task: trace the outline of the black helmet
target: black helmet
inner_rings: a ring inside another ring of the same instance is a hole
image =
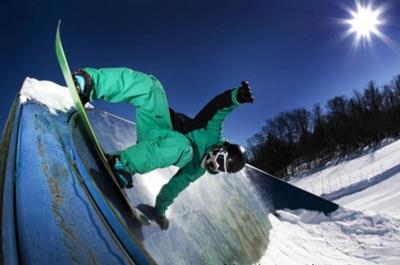
[[[241,146],[237,144],[233,144],[226,142],[222,145],[217,145],[211,148],[210,150],[203,160],[202,166],[210,173],[214,174],[219,173],[235,173],[241,170],[245,166],[246,160],[245,149]]]

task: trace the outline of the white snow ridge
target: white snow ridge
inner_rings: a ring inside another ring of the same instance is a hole
[[[61,86],[53,82],[49,81],[40,81],[33,78],[27,77],[24,82],[20,92],[20,99],[21,103],[25,103],[29,100],[34,100],[48,107],[49,110],[52,114],[57,115],[57,111],[66,112],[75,107],[67,87]]]
[[[303,264],[315,265],[378,264],[396,265],[400,264],[400,220],[380,215],[368,215],[364,213],[348,210],[340,209],[328,216],[321,213],[303,210],[293,211],[278,211],[279,217],[268,215],[272,226],[270,233],[270,243],[266,253],[258,264],[294,265]]]
[[[348,210],[342,208],[328,217],[315,213],[303,211],[291,212],[280,212],[280,217],[271,216],[270,220],[273,226],[271,233],[271,246],[264,258],[266,264],[371,264],[396,265],[400,264],[400,140],[389,139],[378,149],[367,150],[359,155],[355,155],[352,159],[345,159],[339,164],[330,163],[319,171],[311,173],[301,178],[294,178],[292,184],[329,199],[334,199],[336,203]],[[292,263],[283,260],[285,256],[291,255],[293,259]]]

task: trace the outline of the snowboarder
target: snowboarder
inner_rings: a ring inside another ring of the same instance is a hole
[[[168,183],[163,186],[156,198],[155,210],[156,214],[156,221],[163,230],[168,228],[169,222],[165,215],[167,209],[178,195],[191,183],[203,175],[206,171],[212,174],[223,173],[234,173],[239,171],[245,166],[246,158],[243,147],[227,142],[222,135],[222,128],[225,117],[237,106],[243,103],[252,103],[254,99],[248,83],[243,81],[240,87],[228,90],[212,99],[193,119],[170,108],[162,85],[154,76],[145,74],[128,68],[104,68],[100,69],[88,68],[81,69],[74,73],[74,80],[83,104],[89,101],[100,99],[113,103],[124,102],[136,106],[136,120],[137,144],[109,156],[109,161],[119,179],[121,186],[128,188],[132,187],[132,176],[136,173],[146,173],[158,168],[162,168],[172,165],[178,166],[179,170]]]

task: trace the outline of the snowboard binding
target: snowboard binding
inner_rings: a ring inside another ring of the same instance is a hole
[[[77,91],[77,92],[81,100],[83,107],[86,103],[90,101],[90,95],[92,88],[92,82],[91,78],[88,73],[86,73],[83,69],[78,69],[73,75],[72,74]]]
[[[124,165],[121,161],[119,157],[120,156],[112,155],[106,155],[108,163],[116,177],[117,177],[118,184],[119,184],[121,188],[126,188],[128,189],[133,188],[133,183],[132,174],[131,174],[125,170],[125,166]]]

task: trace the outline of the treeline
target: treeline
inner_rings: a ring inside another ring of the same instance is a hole
[[[397,75],[389,84],[379,88],[372,80],[362,92],[354,91],[352,97],[338,96],[331,99],[322,108],[320,104],[315,104],[311,111],[302,108],[280,113],[273,118],[266,121],[266,125],[248,141],[250,157],[250,163],[257,167],[280,177],[284,177],[295,173],[300,169],[311,169],[323,162],[341,155],[345,155],[376,143],[388,137],[398,137],[400,133],[400,75]]]

